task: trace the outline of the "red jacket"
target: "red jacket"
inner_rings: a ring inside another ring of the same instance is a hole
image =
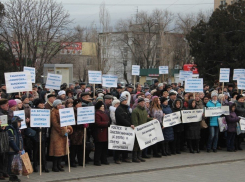
[[[108,130],[109,122],[109,118],[103,111],[99,110],[98,109],[95,113],[95,124],[93,130],[93,135],[95,142],[107,142],[108,140]]]

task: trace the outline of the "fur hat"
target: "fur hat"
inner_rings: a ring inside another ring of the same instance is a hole
[[[113,99],[112,106],[115,107],[115,105],[120,103],[120,100],[116,99],[114,101]]]
[[[101,108],[102,104],[103,105],[105,104],[101,101],[98,101],[95,105],[95,109],[97,110]]]

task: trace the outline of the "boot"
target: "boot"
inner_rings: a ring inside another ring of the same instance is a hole
[[[162,156],[167,156],[166,152],[165,143],[163,141],[162,146]]]
[[[145,162],[145,160],[141,157],[142,155],[142,151],[138,151],[137,153],[137,157],[141,162]]]
[[[192,143],[192,140],[189,140],[189,149],[190,153],[193,153],[194,154]]]
[[[170,156],[171,156],[171,153],[169,151],[169,144],[167,143],[165,143],[165,150],[167,155]]]
[[[132,162],[140,163],[141,162],[137,157],[137,153],[138,152],[134,151],[132,153]]]
[[[11,175],[9,178],[9,182],[21,182],[20,178],[19,180],[18,177],[15,175]]]
[[[65,170],[60,167],[61,165],[62,157],[58,157],[58,159],[57,163],[58,161],[57,166],[58,170],[62,172],[65,171]]]
[[[57,168],[58,164],[58,157],[53,157],[53,164],[52,171],[55,172],[59,172],[59,169]]]
[[[42,166],[42,172],[49,173],[49,171],[46,164]]]
[[[33,170],[34,172],[38,172],[38,168],[36,163],[33,163]]]
[[[158,154],[158,148],[157,144],[154,144],[153,147],[153,157],[157,158],[161,158],[161,155]],[[143,155],[142,157],[144,158]]]

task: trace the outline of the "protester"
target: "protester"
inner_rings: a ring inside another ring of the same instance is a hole
[[[116,124],[115,112],[120,103],[120,100],[115,99],[114,101],[113,99],[112,106],[109,107],[110,113],[111,124],[113,125],[117,125]]]

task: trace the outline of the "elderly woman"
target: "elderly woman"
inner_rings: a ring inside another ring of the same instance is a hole
[[[51,124],[52,124],[50,140],[50,145],[49,156],[53,156],[53,166],[52,171],[56,172],[63,171],[65,170],[60,167],[62,159],[63,156],[67,155],[67,149],[66,151],[67,145],[67,136],[73,133],[73,130],[71,126],[63,127],[60,126],[60,122],[59,109],[62,109],[62,101],[58,99],[53,102],[53,108],[51,112]]]

